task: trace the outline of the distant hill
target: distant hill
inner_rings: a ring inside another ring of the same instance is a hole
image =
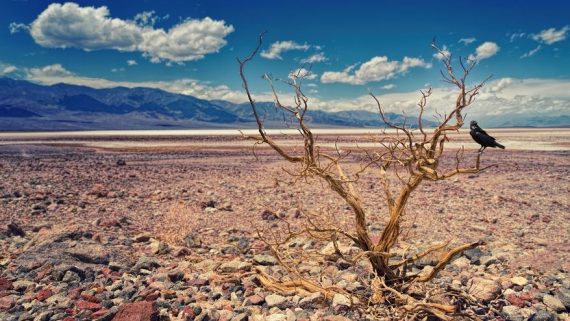
[[[46,86],[36,84],[26,81],[0,77],[0,130],[21,131],[48,130],[91,130],[114,129],[156,129],[167,128],[171,129],[202,128],[251,128],[256,125],[249,104],[240,104],[219,100],[209,101],[186,95],[172,93],[157,89],[145,88],[128,88],[120,87],[105,89],[96,89],[84,86],[61,84]],[[320,110],[310,110],[306,116],[308,121],[316,127],[376,127],[384,125],[377,113],[362,111],[327,112]],[[275,108],[271,102],[260,102],[259,107],[267,127],[283,127],[283,120],[287,121],[287,116]],[[390,113],[387,118],[397,123],[403,122],[403,116]]]

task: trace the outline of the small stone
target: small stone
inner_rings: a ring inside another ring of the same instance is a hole
[[[519,276],[517,276],[510,279],[511,283],[512,283],[519,286],[524,286],[529,283],[528,282],[528,281],[525,277]]]
[[[140,302],[128,303],[122,304],[119,310],[112,320],[113,321],[158,321],[158,314],[152,303],[153,302],[141,301]]]
[[[189,234],[185,236],[183,240],[186,246],[190,248],[200,248],[202,244],[201,238],[200,237],[198,233],[192,232],[194,233],[189,233]]]
[[[241,313],[236,315],[230,320],[233,321],[248,321],[249,317],[248,314],[244,313]]]
[[[273,294],[271,294],[265,297],[265,301],[270,309],[272,307],[284,308],[288,306],[287,298],[279,295]]]
[[[262,305],[265,301],[265,299],[259,295],[253,295],[251,296],[246,298],[244,302],[244,305],[248,306],[249,305]]]
[[[554,294],[556,294],[555,296],[562,302],[568,311],[570,311],[570,289],[567,289],[561,288]]]
[[[171,282],[177,282],[183,280],[184,276],[184,272],[183,272],[179,270],[173,270],[168,273],[168,278],[169,278]]]
[[[150,271],[160,266],[160,265],[156,259],[142,256],[138,261],[133,268],[136,272],[141,272],[141,270],[145,270]]]
[[[266,209],[262,211],[261,216],[262,219],[265,220],[269,221],[276,220],[278,217],[274,212],[268,209]]]
[[[12,282],[8,279],[4,277],[0,278],[0,291],[12,290],[13,286]]]
[[[347,296],[337,293],[336,293],[333,298],[332,304],[333,308],[335,308],[340,305],[348,307],[351,307],[352,304],[350,300]]]
[[[151,239],[151,235],[147,233],[143,233],[136,235],[133,239],[134,242],[147,242]]]
[[[23,292],[25,291],[29,288],[36,285],[35,284],[35,283],[25,280],[19,280],[13,282],[13,286],[14,290],[21,292]]]
[[[50,297],[54,294],[52,290],[49,288],[45,288],[41,290],[36,294],[35,299],[39,301],[44,301],[48,298]]]
[[[543,310],[539,310],[528,320],[533,321],[556,321],[557,319],[556,315],[555,315]]]
[[[479,247],[475,248],[464,251],[464,255],[470,260],[471,264],[479,264],[480,260],[481,257],[485,254]]]
[[[219,268],[220,272],[225,273],[232,273],[240,271],[249,271],[251,268],[251,264],[243,261],[236,260],[234,261],[226,262],[222,264]]]
[[[525,321],[525,319],[520,311],[520,308],[519,308],[515,306],[509,305],[503,307],[501,313],[508,319],[506,320],[515,321]]]
[[[76,308],[80,310],[90,310],[95,311],[100,309],[103,307],[98,303],[81,300],[76,303]]]
[[[46,311],[42,312],[34,318],[34,321],[49,321],[53,314],[53,312],[51,311]]]
[[[203,209],[205,215],[206,214],[213,214],[218,211],[218,209],[214,207],[207,207]]]
[[[109,269],[111,269],[113,271],[119,271],[125,269],[125,266],[120,262],[114,261],[110,261],[108,265]]]
[[[258,265],[270,266],[275,265],[278,263],[276,258],[270,255],[266,255],[258,254],[259,255],[255,255],[253,259],[254,259],[255,263],[260,264]]]
[[[126,165],[126,161],[122,159],[118,159],[116,162],[116,165],[119,166],[124,166]]]
[[[315,292],[309,296],[304,298],[299,301],[299,307],[304,309],[311,308],[316,308],[323,303],[325,299],[321,292]]]
[[[264,319],[267,321],[287,321],[287,315],[283,314],[271,314]]]
[[[67,271],[64,276],[62,280],[62,282],[69,283],[75,282],[79,282],[81,281],[81,277],[76,273],[72,271]]]
[[[460,270],[467,269],[470,267],[470,263],[471,264],[469,259],[465,257],[460,257],[452,262],[451,265],[456,267],[460,269]]]
[[[481,278],[472,278],[468,283],[468,292],[475,297],[484,301],[490,301],[496,298],[501,292],[501,286],[495,281],[485,279]]]
[[[549,308],[559,313],[563,312],[567,309],[566,308],[563,303],[560,299],[554,296],[547,294],[543,296],[543,303]]]
[[[170,252],[170,247],[165,243],[161,241],[156,240],[152,242],[151,242],[150,246],[152,254],[166,254]]]
[[[22,228],[15,223],[13,222],[12,222],[7,225],[7,229],[8,235],[13,236],[17,236],[24,237],[26,234]]]
[[[10,309],[16,304],[15,300],[11,297],[10,296],[0,297],[0,311],[6,311]]]
[[[493,256],[482,256],[480,259],[480,264],[484,266],[489,266],[493,264],[497,264],[499,262],[497,258]]]

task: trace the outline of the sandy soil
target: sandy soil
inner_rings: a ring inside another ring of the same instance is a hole
[[[277,213],[291,213],[297,209],[328,214],[338,225],[351,228],[351,213],[342,202],[319,181],[299,182],[291,187],[291,179],[282,168],[294,169],[267,149],[257,149],[257,160],[252,153],[252,144],[233,136],[102,136],[49,136],[4,134],[0,139],[0,193],[3,197],[0,209],[0,223],[17,222],[24,227],[76,223],[87,224],[98,219],[106,221],[128,217],[132,223],[125,231],[134,235],[145,230],[175,241],[190,231],[198,231],[211,241],[220,242],[218,231],[232,229],[250,230],[264,223],[260,215],[265,209]],[[507,150],[486,150],[482,163],[499,165],[477,175],[463,176],[444,182],[424,182],[410,200],[404,224],[407,241],[420,244],[451,239],[461,243],[485,238],[494,250],[505,252],[514,266],[531,266],[540,270],[570,270],[568,255],[570,248],[570,130],[503,130],[493,134],[506,146]],[[372,171],[359,180],[358,188],[366,204],[372,232],[380,233],[386,219],[386,211],[377,174]],[[349,133],[338,138],[341,149],[348,150],[357,146],[368,148],[374,145],[361,143],[366,135]],[[467,134],[462,133],[452,138],[453,148],[465,144],[467,159],[473,160],[476,152]],[[202,204],[210,200],[232,209],[205,213]],[[350,172],[359,169],[358,150],[345,166]],[[337,137],[322,134],[326,146],[331,146]],[[295,150],[294,136],[283,137]],[[126,166],[117,166],[117,160],[125,160]]]

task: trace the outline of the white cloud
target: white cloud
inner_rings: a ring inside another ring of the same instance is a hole
[[[9,24],[9,29],[11,34],[13,34],[17,33],[21,31],[29,31],[29,26],[25,24],[13,22]]]
[[[470,61],[471,60],[476,60],[481,61],[481,60],[489,58],[493,56],[499,52],[500,48],[496,43],[492,42],[484,42],[484,43],[477,47],[476,49],[476,53],[469,56]]]
[[[247,98],[242,90],[233,90],[225,85],[212,85],[198,80],[185,78],[169,81],[145,81],[141,82],[119,81],[114,81],[106,79],[82,76],[67,70],[60,64],[54,64],[47,66],[27,69],[24,78],[30,81],[42,84],[49,85],[60,83],[88,86],[94,88],[102,88],[125,87],[129,88],[142,87],[159,89],[174,93],[189,95],[207,100],[220,99],[240,103],[245,102]],[[254,93],[257,101],[273,101],[273,95],[269,92]]]
[[[328,59],[323,52],[319,52],[299,61],[302,63],[307,63],[309,64],[323,62],[327,61]]]
[[[473,105],[468,108],[467,113],[471,119],[476,119],[488,117],[502,117],[507,121],[512,115],[543,116],[548,112],[548,116],[568,115],[570,110],[570,80],[550,79],[528,79],[502,78],[490,82],[484,86]],[[194,96],[203,99],[220,99],[240,103],[246,102],[247,98],[243,90],[234,90],[224,85],[214,85],[193,79],[180,79],[169,81],[151,81],[139,82],[113,81],[105,79],[81,76],[67,70],[58,64],[28,69],[24,77],[31,81],[44,84],[66,83],[89,86],[95,88],[108,88],[121,86],[129,88],[138,87],[156,88],[170,92]],[[312,97],[310,101],[310,108],[332,111],[353,110],[366,110],[375,112],[377,107],[374,101],[366,94],[358,97],[334,100],[327,100]],[[418,90],[408,92],[392,92],[378,96],[386,111],[414,115],[417,111],[417,102],[420,96]],[[433,92],[428,101],[425,118],[433,121],[436,109],[442,112],[453,107],[457,96],[457,91],[449,87],[434,87]],[[262,92],[253,94],[257,101],[273,101],[272,93],[268,92]],[[308,84],[309,90],[316,88]]]
[[[14,72],[18,71],[18,68],[15,66],[7,64],[0,64],[0,76],[6,75]]]
[[[396,85],[394,84],[387,84],[383,86],[382,85],[381,89],[388,90],[390,90],[396,88]]]
[[[537,47],[522,55],[521,54],[521,58],[526,58],[534,56],[536,53],[542,49],[542,45],[539,44]]]
[[[474,37],[470,37],[472,38],[463,38],[459,39],[458,43],[463,43],[464,45],[468,45],[476,41],[476,38]]]
[[[309,80],[313,80],[317,78],[319,76],[318,75],[309,70],[308,70],[304,68],[299,68],[289,73],[288,77],[293,79],[294,78],[300,78]]]
[[[330,71],[324,72],[321,77],[321,82],[326,83],[344,83],[356,85],[361,85],[370,82],[391,79],[397,76],[397,75],[406,73],[411,68],[418,67],[427,68],[431,68],[431,64],[426,62],[420,58],[414,58],[406,57],[401,61],[391,61],[385,56],[377,56],[364,63],[363,63],[355,70],[355,65],[350,66],[340,72]]]
[[[441,60],[445,58],[450,56],[451,54],[451,53],[447,47],[446,45],[443,45],[442,49],[441,47],[441,52],[437,52],[433,54],[433,57],[437,59]]]
[[[507,35],[511,38],[510,39],[511,44],[513,42],[517,39],[524,37],[527,34],[525,33],[512,33],[511,35],[510,33],[510,37],[508,33]]]
[[[150,11],[144,11],[135,15],[134,19],[133,19],[135,23],[141,26],[148,26],[153,27],[160,18],[156,14],[154,10]]]
[[[570,26],[567,25],[559,30],[557,30],[554,28],[550,28],[542,31],[537,34],[533,34],[531,37],[536,41],[550,45],[564,40],[566,39],[568,31],[570,31]]]
[[[127,65],[130,66],[134,66],[138,64],[136,60],[135,60],[129,59],[131,60],[127,60]]]
[[[497,117],[496,122],[501,124],[501,118],[507,121],[514,115],[537,116],[545,116],[546,111],[548,116],[570,115],[570,80],[548,79],[525,79],[503,78],[491,82],[484,86],[476,101],[466,110],[470,119],[481,119],[489,117]],[[417,104],[420,94],[416,91],[408,92],[393,92],[377,96],[387,112],[402,113],[413,115],[417,114]],[[356,98],[335,100],[318,100],[316,103],[319,108],[331,111],[354,110],[365,110],[373,112],[377,112],[377,105],[367,94]],[[434,87],[426,108],[425,119],[434,120],[435,111],[443,112],[454,107],[457,96],[457,91],[449,87]]]
[[[269,50],[265,50],[261,52],[261,57],[268,59],[273,60],[277,59],[282,60],[281,53],[294,50],[300,50],[307,51],[311,46],[306,43],[302,44],[297,43],[294,41],[279,41],[274,43],[270,46]]]
[[[174,26],[168,30],[152,28],[154,13],[143,13],[136,16],[134,21],[110,17],[110,13],[107,7],[82,7],[74,3],[61,4],[55,3],[49,5],[30,25],[30,32],[35,42],[44,47],[53,48],[78,48],[88,51],[94,50],[111,49],[126,52],[139,51],[154,62],[164,60],[178,63],[202,59],[207,54],[217,52],[227,43],[225,37],[234,30],[233,26],[225,24],[224,20],[214,20],[208,17],[201,19],[188,19]]]
[[[43,67],[31,68],[27,71],[27,78],[34,80],[40,78],[47,79],[58,78],[62,78],[75,76],[74,74],[66,69],[60,64],[54,64],[48,65]]]

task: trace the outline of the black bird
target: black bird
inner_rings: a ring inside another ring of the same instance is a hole
[[[470,126],[470,130],[471,128],[470,134],[474,141],[481,145],[479,152],[483,151],[488,147],[494,147],[492,148],[498,147],[505,150],[505,147],[497,142],[493,137],[489,135],[482,129],[478,125],[476,121],[471,121]]]

